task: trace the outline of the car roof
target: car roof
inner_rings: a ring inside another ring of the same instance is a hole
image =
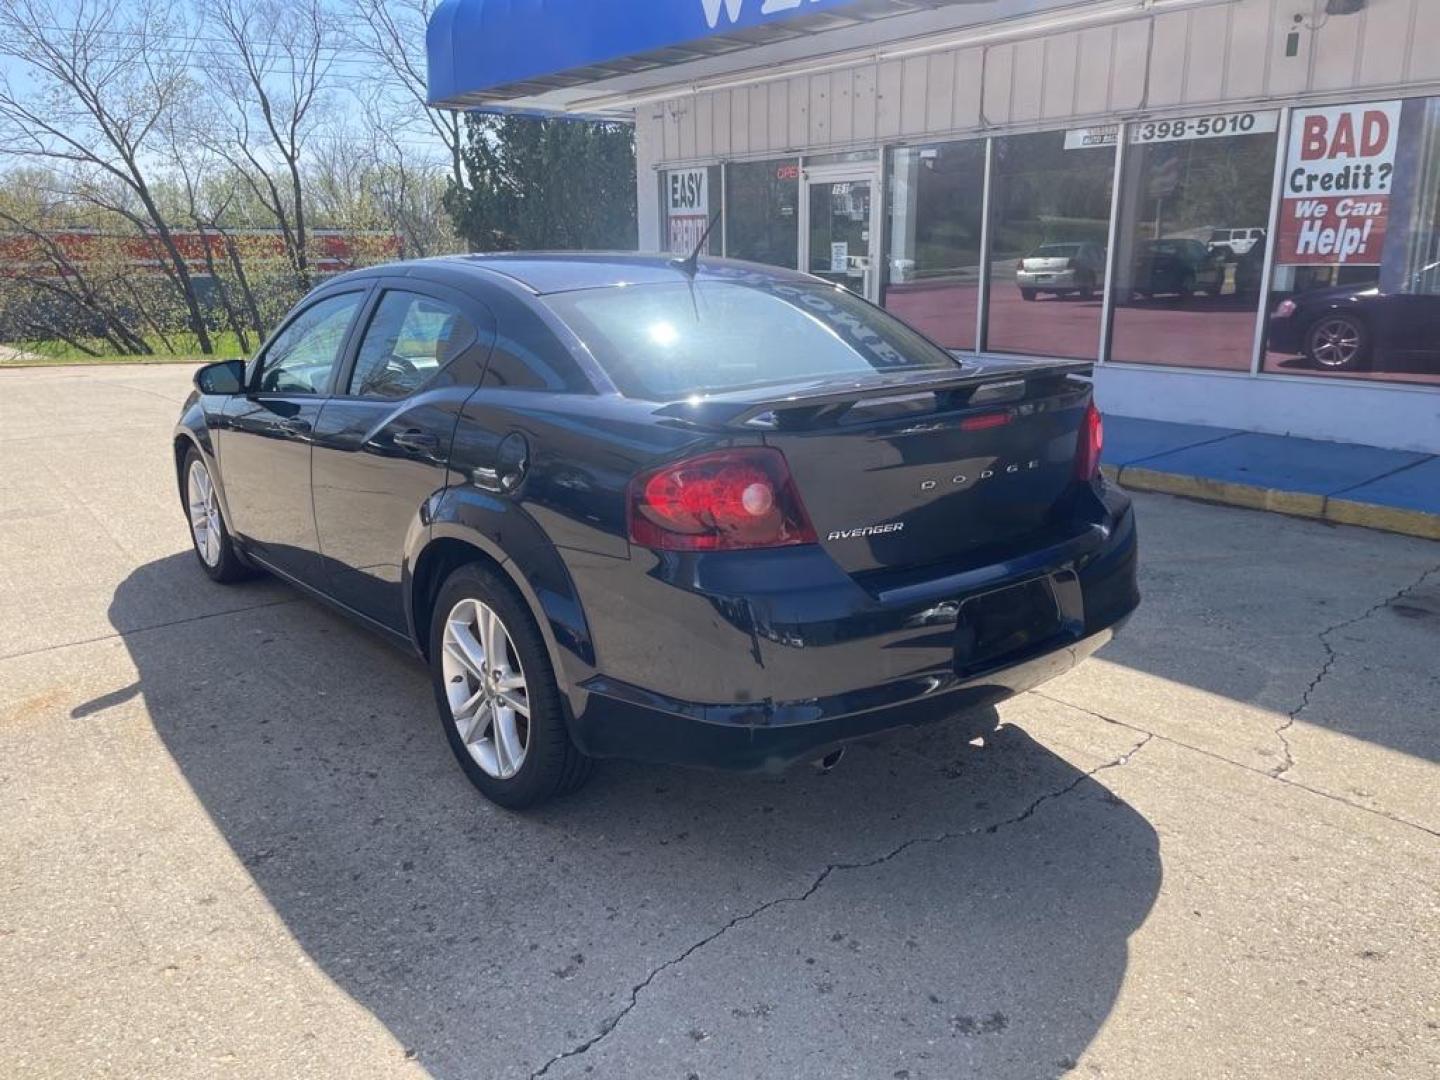
[[[468,273],[484,277],[501,276],[538,295],[587,289],[684,281],[683,272],[675,266],[676,255],[661,253],[604,252],[585,253],[565,252],[524,252],[444,256],[431,259],[392,263],[355,272],[354,276],[369,276],[379,273],[425,277],[428,271],[449,271],[445,276]],[[739,281],[754,285],[787,282],[809,282],[817,280],[797,271],[737,260],[705,257],[698,260],[697,280]]]

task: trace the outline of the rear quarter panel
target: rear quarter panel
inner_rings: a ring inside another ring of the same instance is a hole
[[[575,696],[574,687],[600,670],[629,666],[624,658],[633,651],[635,618],[653,618],[653,611],[636,604],[638,567],[631,560],[624,505],[629,478],[652,462],[683,453],[702,439],[683,425],[656,423],[652,406],[609,395],[570,394],[485,387],[471,397],[462,410],[451,455],[452,482],[432,515],[432,537],[471,541],[500,562],[541,622],[563,689]],[[522,483],[511,492],[500,491],[487,475],[505,438],[519,434],[527,443],[531,461]]]

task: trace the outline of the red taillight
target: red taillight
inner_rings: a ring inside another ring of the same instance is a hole
[[[1077,479],[1087,483],[1095,480],[1099,476],[1104,437],[1102,416],[1092,400],[1087,409],[1079,436],[1075,461],[1075,472]]]
[[[687,551],[712,551],[785,546],[816,542],[816,535],[798,495],[783,455],[777,449],[756,447],[719,451],[677,462],[638,476],[629,485],[629,530],[632,543],[652,549]]]

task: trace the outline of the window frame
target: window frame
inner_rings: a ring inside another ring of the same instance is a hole
[[[355,333],[361,317],[367,309],[372,283],[366,282],[339,287],[316,294],[300,302],[270,336],[256,353],[248,368],[244,391],[248,397],[261,395],[313,399],[323,399],[332,396],[338,373],[345,365],[355,341]],[[278,340],[305,314],[320,304],[351,294],[359,295],[359,301],[332,364],[324,386],[314,391],[266,390],[261,384],[271,351]]]

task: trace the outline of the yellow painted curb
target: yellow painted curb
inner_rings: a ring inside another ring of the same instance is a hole
[[[1142,490],[1159,492],[1229,505],[1316,519],[1323,519],[1326,500],[1324,496],[1278,490],[1208,478],[1169,473],[1135,467],[1127,467],[1120,470],[1119,481],[1122,486]]]
[[[1434,540],[1440,540],[1440,515],[1405,509],[1331,498],[1326,507],[1326,519],[1337,522]]]
[[[1289,492],[1230,482],[1134,467],[1116,469],[1107,466],[1106,474],[1109,479],[1131,489],[1169,494],[1220,504],[1273,512],[1440,541],[1440,515],[1418,511],[1296,492]]]

